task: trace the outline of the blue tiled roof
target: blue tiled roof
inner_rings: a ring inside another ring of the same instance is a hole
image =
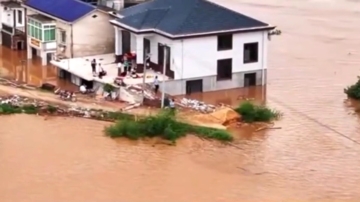
[[[124,9],[118,13],[124,17],[117,20],[119,22],[139,30],[143,30],[151,28],[173,35],[181,35],[202,33],[224,31],[238,29],[243,29],[269,26],[268,24],[236,12],[206,0],[154,0]]]
[[[55,17],[56,18],[58,18],[67,22],[73,22],[92,11],[96,8],[88,4],[75,0],[27,0],[26,2],[25,0],[25,5],[39,11]]]

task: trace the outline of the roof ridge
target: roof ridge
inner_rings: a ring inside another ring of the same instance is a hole
[[[80,3],[93,8],[93,9],[97,9],[95,6],[89,3],[86,3],[80,0],[72,0],[72,1]]]
[[[142,18],[142,21],[140,25],[140,29],[142,27],[145,21],[145,20],[149,13],[149,9],[147,9],[143,12],[145,12],[145,16]]]
[[[254,20],[255,20],[262,23],[267,24],[269,23],[265,23],[249,16],[233,10],[228,8],[229,7],[226,7],[217,3],[206,0],[197,0],[200,1],[206,2],[208,3],[218,7],[226,10],[233,13],[233,14],[242,15],[240,16],[248,18]]]
[[[161,10],[165,10],[166,11],[162,17],[157,23],[156,25],[155,23],[154,29],[158,28],[157,27],[160,23],[161,22],[165,19],[164,18],[169,11],[170,9],[170,7],[166,8],[161,8]]]
[[[184,26],[185,26],[188,19],[188,17],[189,19],[194,10],[194,8],[199,6],[199,2],[201,1],[197,0],[195,1],[197,1],[195,6],[193,7],[191,12],[189,14],[184,20],[177,30],[177,32],[180,32]]]

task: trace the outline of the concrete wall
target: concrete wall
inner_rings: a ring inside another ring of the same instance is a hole
[[[256,85],[262,85],[262,80],[263,70],[266,79],[267,65],[268,31],[264,32],[241,33],[233,35],[233,46],[232,50],[220,51],[217,50],[217,36],[212,36],[200,38],[195,38],[180,40],[172,40],[155,34],[147,35],[139,35],[131,34],[131,49],[136,51],[142,56],[143,42],[143,38],[150,39],[150,45],[151,61],[158,64],[158,43],[165,44],[171,48],[171,69],[175,74],[175,79],[167,82],[165,92],[174,95],[186,94],[186,81],[192,80],[203,79],[203,92],[244,87],[244,75],[247,73],[256,73],[257,77]],[[231,80],[225,80],[217,81],[217,60],[222,59],[229,59],[233,60],[232,69],[233,76]],[[244,44],[258,42],[258,62],[244,64]],[[119,41],[115,44],[119,53],[121,49],[121,38],[118,34]],[[138,63],[143,58],[138,56]]]
[[[14,22],[14,18],[13,14],[15,9],[15,16],[17,21],[16,22],[16,26],[17,28],[21,28],[25,26],[26,25],[25,10],[24,8],[13,8],[6,10],[5,10],[3,6],[0,6],[0,15],[1,23],[3,23],[9,26],[13,27],[15,23]],[[20,11],[22,12],[22,16],[18,16],[18,11]],[[19,17],[22,17],[21,25],[18,20]]]
[[[71,28],[70,24],[64,22],[58,21],[56,23],[56,29],[57,27],[56,34],[57,54],[65,55],[65,56],[70,58],[71,56]],[[61,32],[62,30],[66,32],[66,43],[64,44],[61,43]],[[66,46],[63,52],[61,49],[59,48],[61,48],[60,44],[64,45]]]
[[[166,82],[165,87],[165,92],[171,95],[181,95],[186,94],[186,81],[201,79],[202,79],[203,83],[203,92],[208,92],[213,91],[230,89],[235,88],[239,88],[244,87],[245,83],[244,78],[245,74],[250,73],[256,73],[256,85],[262,85],[262,76],[264,73],[265,81],[264,85],[265,83],[266,85],[267,71],[266,69],[263,73],[262,70],[257,70],[253,71],[249,71],[243,72],[233,73],[232,78],[232,80],[221,81],[217,81],[217,80],[216,76],[211,76],[194,78],[190,79],[172,80]],[[160,85],[160,89],[162,89],[162,82]]]
[[[112,53],[114,52],[114,44],[115,40],[114,29],[112,25],[108,23],[111,18],[109,14],[99,11],[90,14],[81,19],[73,25],[73,47],[74,57],[79,57]],[[94,18],[95,14],[97,17]]]
[[[176,79],[185,79],[201,77],[212,76],[217,74],[217,60],[222,59],[232,58],[233,62],[232,69],[233,73],[245,71],[255,71],[263,68],[267,69],[267,44],[268,46],[267,32],[252,32],[248,33],[233,34],[233,46],[232,50],[220,51],[217,50],[217,36],[213,36],[198,38],[194,38],[174,41],[172,47],[172,66],[174,66],[175,76]],[[258,62],[254,63],[244,64],[243,59],[244,52],[243,48],[245,43],[251,43],[257,41],[259,45]]]

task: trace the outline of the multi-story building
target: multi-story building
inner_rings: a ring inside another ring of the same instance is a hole
[[[144,63],[150,63],[150,67],[159,72],[164,72],[169,79],[166,83],[165,92],[175,95],[220,90],[255,85],[265,84],[266,80],[268,40],[272,31],[275,27],[216,4],[205,0],[154,0],[121,10],[118,14],[118,18],[110,21],[115,27],[115,53],[120,59],[123,54],[135,51],[138,70],[143,70]],[[149,62],[144,61],[145,56],[151,53]]]
[[[92,5],[76,0],[63,0],[59,1],[39,0],[28,0],[24,2],[23,7],[27,9],[27,40],[28,58],[30,59],[34,56],[42,57],[42,64],[45,65],[51,60],[58,57],[67,58],[81,57],[100,54],[110,53],[114,51],[114,37],[113,32],[114,28],[107,22],[112,18],[109,13]]]
[[[15,50],[22,50],[26,48],[26,44],[25,23],[26,25],[25,18],[25,9],[21,7],[21,2],[14,0],[9,0],[5,1],[0,1],[0,9],[1,33],[0,42],[2,45]]]

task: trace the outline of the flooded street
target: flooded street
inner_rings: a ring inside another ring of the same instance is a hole
[[[271,130],[247,135],[236,142],[241,149],[201,140],[195,137],[181,139],[176,147],[123,140],[114,140],[104,137],[102,131],[107,123],[82,119],[56,118],[45,121],[40,117],[21,115],[0,117],[0,202],[72,201],[77,202],[100,201],[156,202],[163,201],[230,202],[234,201],[249,202],[314,202],[360,201],[360,130],[359,117],[353,114],[354,109],[349,108],[344,102],[343,88],[355,82],[360,68],[360,1],[340,0],[310,0],[306,1],[266,0],[256,3],[250,0],[216,0],[221,4],[275,25],[282,30],[282,35],[273,37],[269,47],[268,85],[266,91],[266,103],[284,113],[284,118],[276,124],[282,130]],[[264,99],[264,93],[260,88],[235,91],[215,93],[201,97],[211,102],[225,102],[235,104],[237,96],[246,96]],[[3,48],[0,52],[2,56],[0,74],[6,71],[16,77],[10,68],[21,68],[21,53],[15,56]],[[45,73],[29,66],[30,83],[37,84],[37,79],[52,78],[51,70]]]

